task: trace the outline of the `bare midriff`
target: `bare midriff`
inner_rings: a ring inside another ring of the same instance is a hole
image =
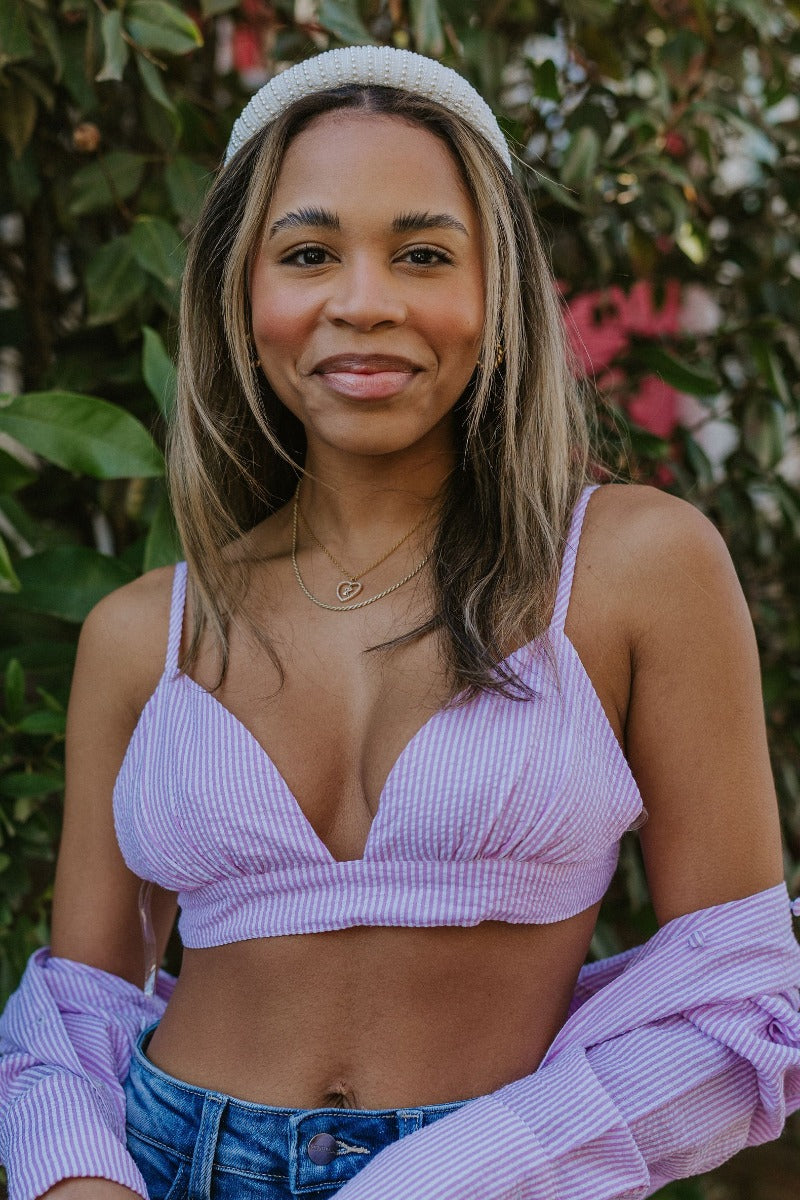
[[[216,948],[185,950],[179,981],[165,1014],[146,1048],[148,1057],[161,1070],[184,1081],[253,1102],[295,1108],[334,1106],[369,1109],[443,1103],[477,1097],[534,1071],[565,1018],[577,975],[587,953],[599,905],[572,918],[548,925],[514,925],[491,921],[471,928],[360,927],[329,932],[250,940]]]

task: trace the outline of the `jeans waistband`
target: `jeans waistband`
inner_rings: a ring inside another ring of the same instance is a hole
[[[341,1187],[380,1149],[454,1111],[469,1101],[404,1108],[372,1109],[350,1109],[334,1107],[307,1109],[275,1106],[253,1103],[182,1081],[163,1072],[146,1057],[145,1050],[155,1024],[140,1033],[133,1050],[129,1074],[125,1083],[128,1125],[142,1137],[192,1163],[192,1176],[212,1168],[284,1181],[295,1195]]]

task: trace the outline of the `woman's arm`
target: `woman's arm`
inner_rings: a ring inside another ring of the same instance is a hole
[[[92,611],[82,630],[71,691],[67,728],[67,789],[55,888],[51,946],[32,955],[19,988],[11,997],[0,1022],[0,1158],[7,1167],[11,1200],[33,1200],[64,1179],[76,1179],[71,1194],[77,1195],[81,1177],[95,1177],[85,1199],[96,1196],[102,1178],[146,1197],[144,1182],[125,1146],[125,1104],[122,1083],[127,1073],[133,1041],[144,1025],[161,1017],[173,981],[162,972],[155,996],[144,995],[144,949],[138,913],[139,880],[127,869],[116,842],[111,799],[113,785],[138,715],[163,669],[172,571],[156,571],[105,599]],[[175,896],[157,890],[152,908],[159,962],[176,913]]]
[[[580,983],[581,1002],[560,1032],[539,1069],[384,1150],[337,1194],[346,1200],[623,1200],[646,1197],[669,1180],[712,1168],[744,1146],[778,1136],[787,1112],[800,1107],[800,951],[793,936],[782,872],[777,808],[768,759],[755,640],[746,605],[725,547],[715,529],[690,506],[647,488],[612,488],[595,520],[607,523],[604,563],[625,597],[625,622],[633,679],[626,729],[626,752],[650,816],[640,835],[660,929],[648,944],[608,965],[588,969]]]

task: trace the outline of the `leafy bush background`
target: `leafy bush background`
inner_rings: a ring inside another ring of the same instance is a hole
[[[710,332],[635,339],[620,353],[600,417],[618,467],[689,498],[718,524],[731,548],[759,635],[771,748],[784,825],[787,879],[800,891],[800,498],[797,451],[800,284],[798,115],[792,98],[800,79],[800,4],[767,0],[492,0],[328,0],[270,4],[263,0],[201,0],[200,6],[148,0],[2,0],[0,11],[0,368],[5,389],[0,412],[0,1003],[15,986],[29,952],[46,940],[52,871],[59,830],[65,705],[79,624],[97,598],[144,570],[179,557],[162,479],[164,422],[171,400],[176,307],[185,243],[234,118],[250,90],[231,63],[230,45],[251,53],[269,72],[332,44],[379,41],[436,55],[466,74],[488,98],[530,169],[524,172],[567,297],[648,279],[657,297],[670,281],[701,285],[718,318]],[[629,841],[592,950],[603,955],[648,936],[654,927],[636,843]],[[700,401],[699,418],[661,439],[629,419],[626,406],[643,378],[654,373]],[[720,1176],[667,1190],[674,1197],[739,1195]],[[709,461],[700,430],[710,423],[728,434],[723,464]],[[725,169],[737,155],[746,168],[734,180]],[[742,1195],[770,1197],[751,1179]],[[174,943],[167,964],[179,965]]]

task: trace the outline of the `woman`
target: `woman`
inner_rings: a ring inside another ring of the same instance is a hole
[[[98,604],[83,630],[69,709],[67,798],[50,948],[35,955],[3,1018],[2,1147],[16,1198],[327,1196],[366,1198],[638,1197],[779,1133],[786,1111],[800,1106],[800,954],[791,932],[752,627],[727,551],[711,525],[688,505],[648,488],[589,483],[585,424],[573,390],[554,289],[499,127],[472,88],[437,64],[396,50],[337,50],[280,75],[248,105],[197,229],[183,287],[179,400],[169,459],[172,489],[188,565],[152,572]],[[623,831],[638,825],[660,931],[644,949],[581,970]],[[137,910],[140,878],[156,885],[150,920],[156,966],[180,901],[184,959],[176,986],[161,972],[155,996],[144,992]]]

